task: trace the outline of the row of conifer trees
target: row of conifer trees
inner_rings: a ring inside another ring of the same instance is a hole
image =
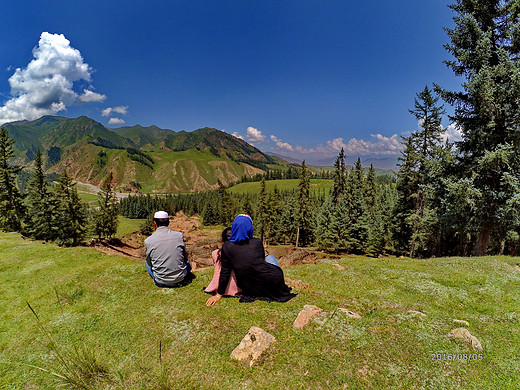
[[[25,236],[44,241],[54,241],[62,245],[76,245],[82,242],[89,233],[102,237],[111,237],[116,233],[118,220],[118,202],[111,183],[112,179],[111,174],[107,177],[101,188],[97,207],[91,210],[79,198],[75,182],[64,171],[55,183],[49,183],[44,173],[41,153],[38,149],[34,162],[34,166],[27,184],[25,193],[21,192],[17,185],[17,175],[23,167],[11,163],[14,156],[14,140],[10,138],[6,128],[1,128],[0,133],[0,230],[20,232]]]
[[[365,176],[360,160],[350,169],[345,166],[345,157],[343,149],[337,158],[334,171],[331,176],[335,181],[329,195],[324,191],[311,191],[310,179],[313,175],[303,162],[299,171],[300,179],[298,189],[292,190],[280,190],[275,187],[272,191],[267,191],[265,178],[260,182],[260,192],[240,194],[230,192],[221,184],[218,190],[196,194],[159,196],[131,196],[121,200],[120,209],[122,215],[131,218],[148,218],[156,210],[163,209],[171,213],[182,211],[190,215],[197,214],[201,216],[204,224],[229,226],[237,214],[246,213],[252,216],[257,236],[269,243],[292,244],[299,246],[314,245],[321,249],[334,252],[368,253],[375,255],[394,251],[392,245],[391,228],[393,205],[395,198],[395,183],[391,180],[378,180],[372,165]]]

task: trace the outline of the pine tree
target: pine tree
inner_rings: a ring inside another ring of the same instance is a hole
[[[493,229],[506,219],[505,215],[515,215],[511,223],[516,224],[518,220],[517,212],[511,206],[520,195],[520,189],[512,179],[520,176],[520,162],[517,156],[520,145],[520,139],[517,134],[520,123],[520,30],[518,26],[520,21],[520,6],[518,1],[480,0],[457,0],[450,7],[456,12],[454,29],[446,29],[451,42],[445,46],[454,58],[445,62],[455,74],[464,78],[461,91],[449,91],[437,88],[445,101],[456,108],[452,119],[462,132],[463,140],[459,144],[462,174],[460,180],[465,181],[470,180],[475,189],[480,193],[473,215],[467,215],[468,219],[474,218],[479,231],[474,250],[475,255],[485,255]]]
[[[28,183],[28,193],[26,199],[27,203],[28,227],[28,234],[35,239],[53,241],[57,239],[59,232],[62,228],[61,224],[57,221],[57,204],[56,200],[48,189],[48,185],[43,170],[42,154],[38,148],[35,158],[33,174]]]
[[[317,217],[316,238],[315,243],[318,249],[330,252],[336,252],[339,248],[339,230],[340,232],[339,222],[337,218],[337,206],[332,195],[331,194],[323,204]]]
[[[25,209],[22,196],[16,185],[16,174],[21,170],[21,166],[11,165],[10,160],[14,155],[13,147],[14,143],[5,128],[1,128],[0,133],[0,230],[5,231],[18,231],[22,230],[24,226],[23,221],[25,214]]]
[[[431,167],[438,160],[442,150],[441,145],[441,136],[444,131],[441,125],[442,115],[444,111],[442,107],[438,105],[438,98],[433,96],[430,88],[426,87],[415,99],[414,109],[410,111],[420,123],[420,129],[407,137],[403,137],[405,148],[400,159],[397,190],[399,194],[396,206],[396,223],[395,236],[399,249],[404,253],[407,249],[413,258],[418,250],[425,253],[433,251],[431,243],[438,232],[434,229],[438,221],[436,214],[429,203],[430,189],[434,182],[442,179],[432,174]]]
[[[310,172],[307,167],[304,160],[301,166],[301,173],[299,185],[298,205],[297,224],[296,247],[297,247],[301,244],[306,245],[311,241],[312,231],[312,224],[310,216],[309,202],[310,194]]]
[[[382,210],[379,187],[376,181],[375,171],[371,163],[364,185],[364,218],[367,237],[366,238],[366,248],[367,252],[375,256],[381,254],[384,250],[385,245],[384,228],[384,224]]]
[[[237,213],[236,210],[236,206],[233,200],[228,192],[226,188],[220,180],[218,180],[218,186],[219,184],[218,193],[220,198],[220,202],[217,207],[219,211],[220,216],[219,217],[219,224],[226,226],[230,226],[233,220]]]
[[[434,180],[440,179],[432,176],[430,167],[439,156],[441,144],[441,136],[444,132],[441,123],[444,112],[443,106],[437,106],[439,98],[433,96],[427,85],[424,90],[418,94],[414,102],[414,109],[410,111],[420,123],[420,131],[412,133],[411,138],[414,145],[417,158],[417,181],[415,190],[412,194],[415,203],[413,212],[408,216],[406,221],[411,228],[410,247],[410,256],[414,257],[418,247],[424,250],[432,250],[429,244],[436,233],[435,228],[437,221],[436,214],[428,202],[429,195],[429,188]]]
[[[282,213],[283,209],[282,198],[281,194],[276,185],[269,195],[268,203],[270,212],[269,213],[269,220],[268,224],[269,228],[269,232],[268,234],[269,240],[280,242],[282,240],[281,236],[282,218]]]
[[[296,195],[293,191],[289,192],[284,192],[283,200],[284,204],[283,203],[282,211],[280,217],[280,227],[279,225],[280,238],[283,244],[290,243],[295,243],[296,239],[296,229],[297,223],[296,219],[297,211],[297,199]]]
[[[62,245],[78,245],[85,237],[88,222],[87,215],[86,205],[82,203],[78,195],[75,183],[64,170],[58,181],[55,192],[57,202],[58,218],[60,228],[57,240]]]
[[[219,211],[218,206],[215,201],[208,201],[202,213],[202,223],[205,225],[215,225],[219,224]]]
[[[118,201],[112,185],[113,176],[111,171],[105,179],[98,194],[98,206],[94,213],[93,220],[93,227],[94,233],[98,235],[99,238],[106,237],[110,238],[117,232],[118,220]]]
[[[368,217],[364,211],[364,193],[365,195],[363,170],[360,159],[359,157],[355,163],[354,170],[350,176],[349,174],[348,195],[344,197],[347,219],[346,217],[345,229],[348,233],[345,239],[348,241],[348,250],[360,253],[364,250],[367,236],[367,227],[369,222]]]
[[[343,147],[335,161],[334,167],[334,171],[333,176],[334,181],[332,189],[332,195],[335,202],[337,202],[340,196],[344,194],[346,187],[347,172],[345,162],[345,155]]]
[[[266,190],[266,186],[265,177],[263,177],[260,186],[260,191],[258,197],[258,206],[255,221],[258,227],[259,234],[262,241],[266,240],[265,239],[265,234],[268,229],[268,221],[269,217],[268,212],[269,212],[268,207],[268,195]]]

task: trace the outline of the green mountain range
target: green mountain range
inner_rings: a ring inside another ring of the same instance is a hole
[[[30,168],[38,148],[43,154],[46,173],[62,173],[65,169],[75,180],[99,186],[109,172],[113,173],[115,185],[121,190],[140,190],[147,193],[162,193],[191,192],[218,188],[218,180],[225,184],[235,182],[243,176],[252,176],[274,166],[285,163],[281,159],[266,155],[248,143],[224,132],[213,128],[203,128],[190,132],[182,131],[178,132],[153,126],[147,127],[135,126],[110,129],[89,117],[69,118],[54,116],[45,116],[36,120],[15,122],[3,125],[14,140],[18,163]]]

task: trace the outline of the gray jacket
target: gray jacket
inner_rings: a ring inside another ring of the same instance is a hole
[[[167,226],[160,226],[152,235],[145,240],[146,256],[147,263],[151,266],[154,276],[155,281],[167,285],[171,285],[182,281],[187,274],[187,266],[188,256],[182,232],[170,230]]]

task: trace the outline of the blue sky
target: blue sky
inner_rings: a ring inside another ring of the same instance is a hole
[[[442,47],[448,40],[443,28],[452,25],[452,12],[444,0],[290,1],[217,0],[163,1],[17,1],[1,3],[3,33],[0,39],[0,120],[34,119],[42,114],[54,114],[72,117],[86,115],[112,127],[137,124],[189,131],[205,126],[218,128],[244,138],[263,150],[310,161],[332,156],[344,145],[351,156],[388,156],[398,154],[398,136],[417,129],[417,120],[408,112],[416,93],[435,82],[450,89],[458,89],[461,83],[442,62],[450,56]]]

